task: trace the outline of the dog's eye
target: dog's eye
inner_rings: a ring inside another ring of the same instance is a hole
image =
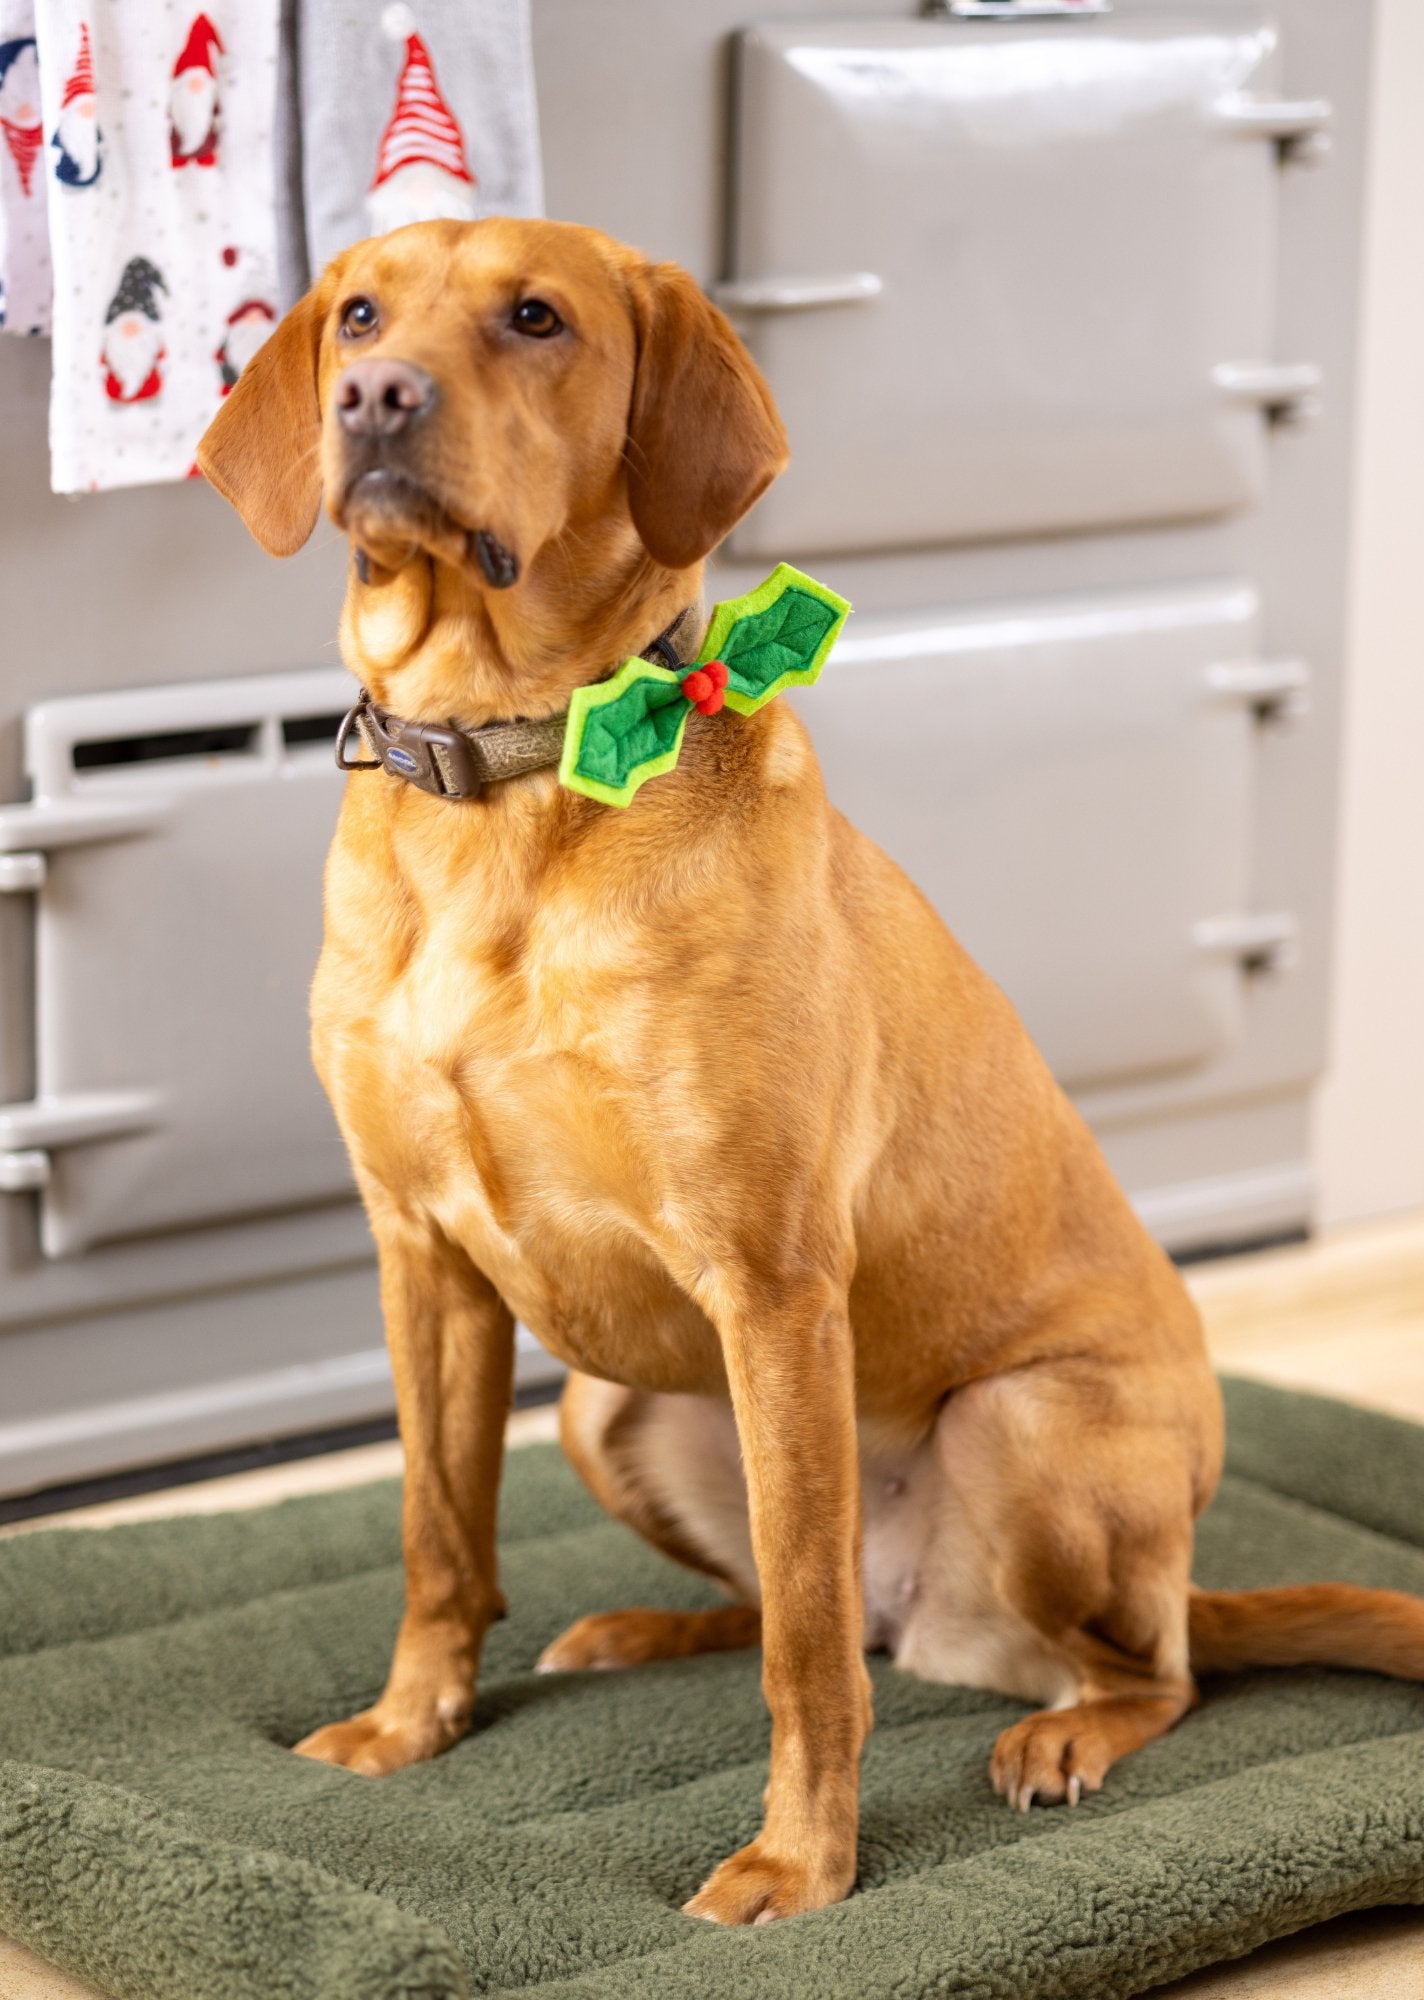
[[[536,298],[522,300],[516,307],[512,319],[513,326],[519,333],[535,338],[548,338],[561,331],[564,323],[554,309],[544,301]]]
[[[341,331],[349,336],[358,337],[373,330],[377,321],[377,310],[373,301],[367,297],[357,297],[347,303],[341,314]]]

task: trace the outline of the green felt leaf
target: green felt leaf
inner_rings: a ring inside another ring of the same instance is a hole
[[[759,696],[786,674],[806,671],[838,614],[830,604],[792,586],[764,611],[736,621],[720,655],[729,669],[729,685],[749,696]]]
[[[745,715],[754,714],[786,687],[810,685],[817,679],[850,610],[848,602],[823,584],[784,563],[754,591],[716,606],[700,655],[702,663],[720,658],[728,668],[727,706]]]
[[[629,660],[611,681],[577,690],[571,704],[560,776],[567,786],[608,803],[626,805],[641,784],[675,762],[690,708],[675,674],[639,660]]]

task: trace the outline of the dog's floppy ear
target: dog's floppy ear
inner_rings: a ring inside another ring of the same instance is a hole
[[[315,290],[299,301],[250,359],[197,447],[197,464],[210,483],[233,505],[258,543],[272,556],[292,556],[307,541],[316,523],[321,502],[320,417],[317,372],[325,298]]]
[[[633,521],[649,554],[670,568],[684,568],[702,559],[725,537],[788,462],[785,434],[768,388],[730,325],[686,272],[674,264],[646,266],[633,275],[630,287],[637,338],[637,358],[628,434],[629,493]]]

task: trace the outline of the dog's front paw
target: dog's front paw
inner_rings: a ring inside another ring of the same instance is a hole
[[[813,1866],[772,1852],[759,1837],[721,1863],[701,1890],[683,1908],[688,1915],[728,1926],[766,1923],[831,1905],[845,1898],[854,1882],[854,1860],[837,1865]]]
[[[439,1755],[464,1733],[465,1719],[444,1718],[438,1711],[423,1719],[397,1718],[385,1715],[378,1706],[345,1720],[321,1727],[293,1746],[295,1754],[371,1776],[380,1776]]]

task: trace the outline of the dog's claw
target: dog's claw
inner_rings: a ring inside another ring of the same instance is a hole
[[[1017,1808],[1022,1814],[1027,1814],[1031,1808],[1035,1795],[1035,1787],[1025,1785],[1018,1795]]]
[[[1078,1775],[1073,1775],[1068,1778],[1067,1785],[1067,1802],[1070,1807],[1075,1807],[1079,1804],[1082,1793],[1082,1781]]]

